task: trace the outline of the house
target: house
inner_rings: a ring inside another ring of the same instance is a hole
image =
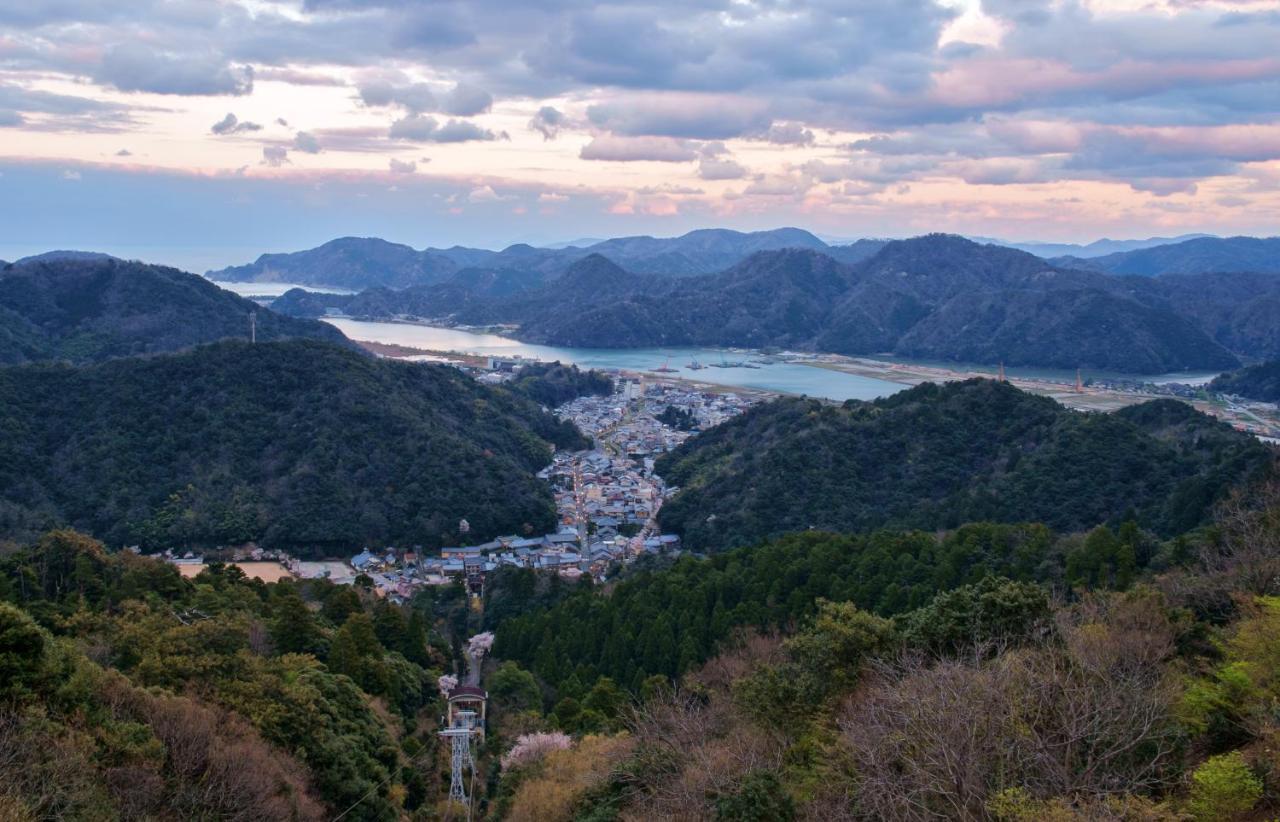
[[[366,550],[352,557],[350,563],[353,568],[360,572],[364,572],[372,568],[373,564],[379,560],[374,554]]]
[[[481,557],[483,552],[481,546],[472,546],[470,547],[447,547],[441,549],[441,557],[447,559],[468,559]]]

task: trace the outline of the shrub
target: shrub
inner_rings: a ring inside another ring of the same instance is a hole
[[[1240,752],[1234,751],[1227,754],[1211,757],[1192,773],[1192,785],[1188,807],[1194,818],[1203,822],[1214,822],[1234,819],[1251,810],[1262,796],[1263,788],[1261,781],[1253,774]]]

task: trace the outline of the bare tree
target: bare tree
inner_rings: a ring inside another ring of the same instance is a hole
[[[962,658],[934,660],[917,656],[874,664],[869,681],[849,699],[839,723],[857,770],[859,813],[869,818],[912,820],[989,818],[988,801],[1002,790],[1017,786],[1036,799],[1065,798],[1067,802],[1102,807],[1108,797],[1151,792],[1176,778],[1179,729],[1172,715],[1180,687],[1169,665],[1174,635],[1157,594],[1144,591],[1089,599],[1059,615],[1060,642],[990,654],[979,650]]]

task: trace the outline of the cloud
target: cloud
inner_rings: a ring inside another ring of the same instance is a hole
[[[436,111],[438,104],[437,97],[428,83],[406,82],[397,83],[387,79],[378,79],[361,84],[358,88],[359,98],[366,106],[400,106],[412,113],[418,113]]]
[[[126,148],[122,148],[115,152],[115,156],[122,157],[127,157],[132,156],[132,152]]]
[[[69,181],[80,181],[82,178],[81,171],[69,169],[62,172],[62,179]]]
[[[771,196],[800,196],[813,187],[813,181],[800,173],[790,175],[760,175],[742,191],[742,195]]]
[[[491,141],[499,138],[498,134],[466,121],[451,120],[441,126],[434,117],[421,115],[411,115],[395,121],[390,128],[389,133],[390,138],[421,142],[454,143],[473,141]]]
[[[249,66],[234,66],[222,56],[214,53],[194,54],[181,54],[156,50],[141,45],[117,45],[107,50],[95,74],[97,82],[113,86],[120,90],[177,95],[243,95],[251,93],[253,88],[253,69]]]
[[[264,146],[262,150],[263,157],[261,164],[271,167],[280,167],[290,162],[288,159],[288,150],[282,146]]]
[[[10,127],[21,126],[25,121],[22,115],[18,112],[10,110],[0,110],[0,127]]]
[[[322,149],[319,139],[311,133],[306,131],[300,131],[296,133],[293,144],[293,148],[298,151],[311,154],[319,153]]]
[[[772,124],[760,136],[769,143],[781,145],[795,145],[804,146],[813,145],[816,139],[814,134],[802,124],[797,122],[791,122],[780,124]]]
[[[567,121],[567,116],[552,106],[542,106],[527,125],[528,129],[542,134],[544,141],[553,140],[559,136]]]
[[[228,112],[223,118],[211,126],[210,131],[216,135],[227,135],[261,130],[262,126],[254,122],[240,121],[234,113]]]
[[[772,121],[764,106],[754,101],[714,95],[679,95],[630,97],[590,106],[587,110],[588,120],[595,126],[626,136],[661,136],[713,140],[720,140],[768,131]]]
[[[748,169],[731,159],[714,159],[705,157],[700,158],[698,172],[700,178],[706,180],[731,180],[740,179],[748,175]]]
[[[484,203],[499,202],[514,199],[511,195],[499,195],[491,185],[484,185],[475,188],[468,193],[467,198],[470,202],[479,203]]]
[[[698,149],[687,141],[664,137],[622,137],[611,135],[599,135],[582,148],[579,155],[581,159],[621,162],[644,161],[667,162],[687,162],[698,158]]]
[[[416,161],[402,161],[395,158],[389,158],[389,170],[394,173],[403,174],[411,174],[417,171],[417,165]]]
[[[488,112],[492,108],[493,98],[489,93],[481,88],[465,84],[459,83],[442,99],[441,109],[444,113],[463,117],[472,116]]]

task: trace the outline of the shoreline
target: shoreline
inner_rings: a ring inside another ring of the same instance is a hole
[[[1280,436],[1280,411],[1238,407],[1219,398],[1181,396],[1155,391],[1131,390],[1115,385],[1126,380],[1124,376],[1092,378],[1105,384],[1086,385],[1078,392],[1072,380],[1052,375],[1039,376],[1007,375],[1005,381],[1030,393],[1048,397],[1071,409],[1106,413],[1164,397],[1174,397],[1241,430],[1263,437]],[[969,364],[946,365],[824,353],[791,351],[769,354],[753,349],[727,348],[718,350],[740,356],[771,356],[789,365],[810,367],[909,388],[925,382],[941,383],[976,378],[997,379],[996,366]],[[595,366],[598,370],[630,377],[643,376],[647,381],[687,386],[695,390],[758,397],[813,396],[787,390],[710,382],[685,373],[667,374],[645,369]],[[377,355],[414,361],[432,361],[483,367],[487,356],[456,351],[422,348],[399,344],[351,339]],[[494,335],[520,345],[533,345],[510,335],[510,328],[445,326],[403,319],[373,321],[342,317],[357,322],[387,322],[460,333]],[[1152,376],[1168,377],[1167,382],[1178,382],[1169,375],[1136,375],[1128,379],[1137,384],[1161,385],[1150,381]],[[1198,371],[1187,374],[1192,383],[1202,376]],[[817,396],[832,403],[841,401]]]

